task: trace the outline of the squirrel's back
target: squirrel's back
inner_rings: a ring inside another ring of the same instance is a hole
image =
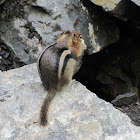
[[[67,48],[65,47],[61,48],[58,43],[56,43],[46,48],[42,53],[38,61],[38,66],[39,72],[42,82],[44,86],[47,90],[54,89],[55,89],[60,91],[67,83],[68,85],[69,80],[72,79],[76,62],[74,57],[72,56],[71,51]]]

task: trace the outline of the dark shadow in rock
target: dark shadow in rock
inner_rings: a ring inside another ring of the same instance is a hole
[[[0,70],[3,71],[7,71],[7,70],[16,68],[26,65],[24,63],[17,59],[18,58],[13,57],[14,55],[14,53],[12,53],[12,49],[11,51],[8,46],[6,46],[0,39]]]

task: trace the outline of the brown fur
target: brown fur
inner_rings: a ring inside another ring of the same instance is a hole
[[[38,59],[37,66],[38,64],[38,69],[40,76],[41,79],[44,86],[48,91],[48,93],[41,106],[40,113],[40,118],[39,122],[41,126],[44,126],[48,124],[48,112],[50,104],[56,94],[57,93],[64,89],[70,82],[72,80],[72,76],[77,72],[80,67],[80,64],[84,49],[85,49],[85,45],[82,41],[81,36],[82,36],[79,32],[75,31],[66,31],[57,41],[57,43],[45,49],[44,50],[41,54]]]
[[[53,91],[54,90],[50,91],[49,90],[48,94],[42,103],[40,112],[40,116],[39,120],[40,118],[39,122],[40,126],[44,126],[48,124],[48,116],[49,106],[55,95],[56,95],[55,90]]]

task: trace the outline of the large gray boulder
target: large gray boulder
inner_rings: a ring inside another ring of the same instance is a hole
[[[134,126],[126,115],[119,111],[114,108],[111,104],[106,102],[103,100],[98,98],[95,94],[91,92],[78,82],[74,80],[71,83],[65,90],[55,96],[54,100],[52,102],[49,112],[49,125],[43,129],[38,126],[38,117],[41,103],[47,92],[43,87],[40,80],[39,76],[37,72],[36,64],[32,64],[18,69],[10,70],[6,72],[0,72],[0,127],[0,139],[3,140],[47,140],[94,140],[133,140],[139,140],[140,136],[140,127]]]

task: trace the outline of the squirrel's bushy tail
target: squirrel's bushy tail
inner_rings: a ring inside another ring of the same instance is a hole
[[[50,104],[56,94],[56,91],[52,90],[54,91],[48,91],[48,93],[43,102],[41,106],[40,112],[39,121],[40,126],[46,126],[48,122],[48,112]]]

